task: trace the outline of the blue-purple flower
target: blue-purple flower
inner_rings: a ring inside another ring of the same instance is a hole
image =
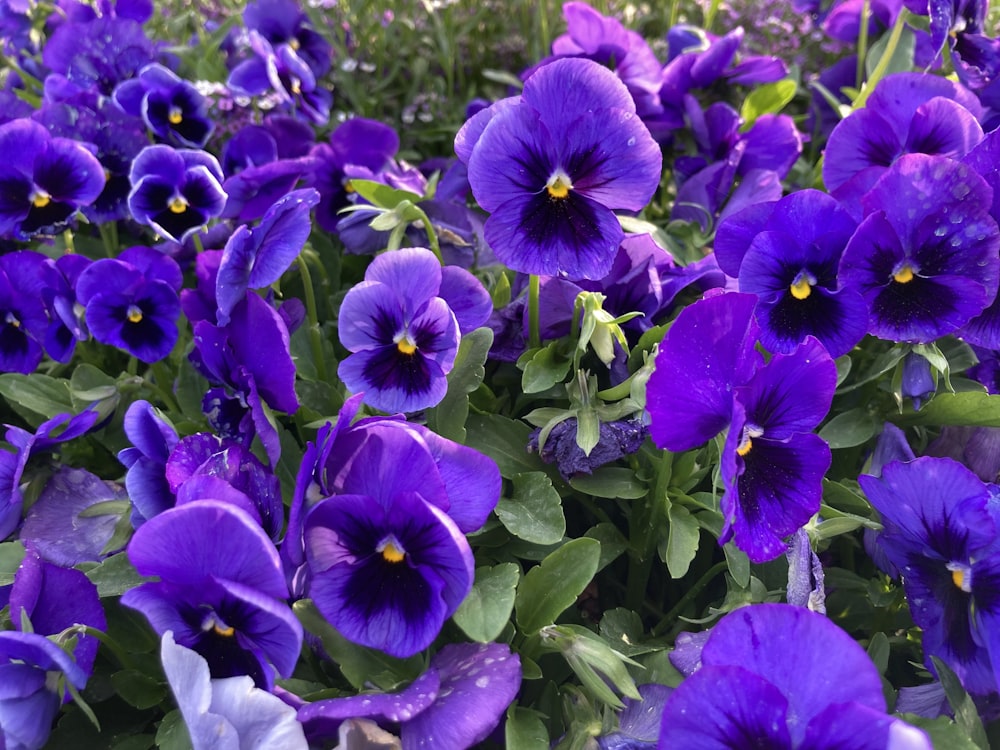
[[[158,577],[125,592],[121,603],[144,613],[159,636],[171,630],[177,643],[197,651],[206,659],[214,677],[251,676],[259,687],[270,688],[276,673],[290,677],[299,656],[303,636],[301,626],[284,601],[288,593],[277,551],[267,535],[247,513],[228,503],[211,500],[201,500],[166,510],[139,527],[128,546],[128,557],[140,575]]]
[[[18,251],[0,256],[0,351],[0,371],[30,374],[39,364],[44,354],[43,345],[49,323],[43,299],[43,271],[46,262],[43,254],[33,251]]]
[[[97,158],[79,142],[65,138],[51,136],[46,128],[31,120],[20,119],[0,126],[0,153],[7,155],[0,170],[0,236],[24,240],[40,233],[52,234],[64,227],[79,208],[93,202],[101,193],[105,184],[104,170]]]
[[[922,732],[887,714],[879,672],[860,645],[823,615],[786,604],[756,604],[733,611],[714,626],[701,652],[701,666],[670,694],[663,711],[658,748],[714,748],[763,747],[787,750],[885,750],[889,748],[931,750],[930,740]]]
[[[469,167],[469,181],[478,204],[491,214],[484,227],[485,239],[499,260],[511,268],[525,273],[597,279],[607,275],[624,235],[614,210],[638,211],[644,208],[660,183],[662,158],[659,148],[635,113],[635,103],[622,81],[601,65],[582,58],[559,59],[539,69],[526,82],[521,96],[498,102],[469,120],[456,137],[456,153]]]
[[[422,248],[407,248],[381,255],[374,260],[366,271],[365,280],[348,291],[341,306],[339,333],[341,343],[353,354],[341,362],[338,373],[348,388],[355,392],[364,391],[364,402],[385,412],[409,412],[434,406],[441,401],[447,390],[447,375],[454,363],[461,335],[486,322],[491,310],[489,298],[479,281],[462,269],[450,266],[443,268],[429,250]]]
[[[226,195],[222,187],[223,174],[215,157],[203,151],[191,149],[175,149],[166,145],[153,145],[142,150],[133,162],[130,174],[132,189],[128,197],[129,210],[136,221],[150,226],[160,235],[172,241],[182,242],[190,234],[207,224],[210,219],[221,215],[226,203]]]
[[[785,538],[802,526],[819,510],[823,478],[831,462],[831,452],[824,440],[812,433],[828,412],[836,382],[836,369],[831,357],[815,338],[809,337],[789,355],[775,354],[766,365],[754,348],[758,337],[752,315],[756,297],[751,295],[723,294],[700,301],[682,311],[665,338],[647,387],[647,405],[652,419],[650,431],[657,446],[678,452],[696,447],[729,428],[720,460],[725,491],[720,504],[724,522],[720,542],[731,540],[756,563],[772,559],[786,552]]]
[[[208,115],[206,101],[193,84],[180,78],[172,71],[156,62],[142,68],[137,76],[121,83],[114,91],[114,99],[126,113],[141,118],[152,133],[159,138],[174,145],[191,148],[201,148],[207,143],[214,126]]]
[[[905,462],[892,462],[882,468],[881,478],[865,475],[858,478],[863,490],[881,517],[884,529],[877,542],[901,576],[914,622],[923,630],[922,643],[927,667],[933,671],[929,656],[937,656],[957,674],[968,692],[979,695],[996,692],[1000,663],[1000,564],[996,517],[991,488],[965,467],[949,458],[924,457]]]

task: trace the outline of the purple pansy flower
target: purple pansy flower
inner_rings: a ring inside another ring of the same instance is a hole
[[[923,632],[922,643],[928,669],[934,670],[929,656],[938,656],[958,675],[967,691],[979,695],[996,692],[1000,663],[1000,559],[997,553],[997,529],[991,489],[964,466],[949,458],[924,457],[905,462],[893,462],[883,467],[881,479],[863,474],[859,479],[862,489],[881,517],[884,529],[877,542],[901,576],[913,619]]]
[[[330,43],[319,33],[309,26],[309,17],[294,0],[257,0],[247,4],[243,14],[243,20],[246,27],[259,33],[273,45],[288,44],[308,65],[317,78],[323,76],[331,66],[332,49]]]
[[[823,615],[786,604],[757,604],[732,611],[713,628],[701,652],[701,666],[671,693],[663,710],[659,748],[722,748],[761,745],[771,748],[830,750],[885,750],[890,747],[914,750],[931,750],[931,743],[922,732],[887,714],[879,672],[861,646]]]
[[[248,514],[229,503],[201,500],[166,510],[139,527],[128,546],[128,557],[141,576],[157,576],[156,582],[146,582],[124,593],[121,603],[144,613],[159,636],[172,630],[177,643],[199,652],[208,662],[214,677],[251,676],[260,687],[271,688],[275,673],[289,677],[299,656],[303,635],[301,626],[285,602],[288,593],[276,548],[257,523]]]
[[[155,362],[167,356],[176,342],[178,334],[177,321],[181,311],[178,294],[182,281],[180,269],[173,259],[147,247],[137,246],[123,251],[117,259],[101,259],[88,266],[79,276],[76,286],[77,299],[86,307],[87,326],[97,341],[119,348],[145,362]]]
[[[207,661],[197,652],[176,643],[171,630],[162,634],[160,656],[165,674],[187,728],[194,750],[216,750],[221,747],[270,747],[285,750],[307,750],[308,746],[302,726],[296,718],[296,710],[275,695],[257,687],[248,676],[240,676],[212,679]]]
[[[694,449],[728,427],[720,466],[725,489],[721,504],[724,523],[720,543],[731,539],[757,563],[783,555],[787,546],[783,539],[805,524],[819,510],[823,477],[831,462],[831,452],[825,441],[812,433],[828,412],[836,382],[836,369],[831,357],[815,338],[809,337],[789,355],[775,354],[766,365],[754,348],[758,337],[752,314],[756,298],[748,294],[723,294],[700,301],[682,311],[664,339],[647,390],[651,437],[657,445],[674,451]]]
[[[446,377],[454,363],[461,335],[485,323],[491,311],[491,303],[481,284],[468,272],[453,266],[442,268],[432,253],[425,248],[406,248],[378,256],[367,268],[364,281],[349,290],[341,304],[339,334],[341,342],[352,354],[340,363],[338,372],[347,387],[355,392],[364,391],[364,402],[385,412],[409,412],[434,406],[441,401],[447,389]]]
[[[32,251],[18,251],[0,256],[0,351],[0,371],[8,372],[33,373],[44,355],[42,343],[45,339],[49,322],[43,299],[45,257],[40,253]]]
[[[522,671],[519,657],[503,643],[478,644],[458,643],[445,646],[431,658],[428,670],[402,691],[392,694],[369,693],[351,697],[326,699],[302,704],[297,713],[311,741],[319,742],[338,736],[338,730],[353,719],[374,719],[383,725],[397,730],[404,747],[423,748],[440,747],[452,750],[465,750],[488,737],[520,688]]]
[[[105,16],[82,22],[69,22],[61,24],[49,38],[43,50],[43,61],[50,70],[64,76],[69,84],[79,90],[94,90],[109,97],[118,84],[135,76],[138,71],[153,60],[156,48],[145,35],[141,24],[129,18]]]
[[[118,460],[127,468],[125,484],[132,507],[132,525],[137,528],[147,521],[175,504],[175,499],[165,475],[165,467],[170,454],[179,441],[179,437],[173,425],[149,402],[140,400],[130,405],[124,417],[124,432],[133,446],[119,451]]]
[[[83,206],[92,203],[101,193],[105,184],[104,170],[97,158],[80,143],[66,138],[52,137],[44,126],[31,120],[19,119],[0,126],[0,152],[7,155],[0,170],[0,236],[23,240],[40,233],[52,234],[64,227],[74,213]]]
[[[887,340],[926,343],[959,330],[992,303],[996,296],[1000,266],[1000,231],[989,213],[993,192],[987,183],[968,166],[944,157],[913,154],[900,157],[862,199],[865,218],[844,250],[839,269],[841,284],[858,288],[870,307],[869,332]]]
[[[91,263],[91,259],[75,254],[66,254],[55,260],[48,259],[41,269],[41,277],[43,282],[42,297],[47,309],[50,321],[45,338],[45,351],[52,359],[67,364],[71,359],[77,342],[87,340],[90,334],[85,325],[85,313],[78,304],[75,288],[78,278]]]
[[[222,171],[215,157],[203,151],[188,149],[175,149],[166,145],[147,146],[134,160],[130,174],[132,189],[128,197],[129,210],[137,222],[151,226],[159,235],[169,240],[181,242],[190,234],[204,226],[210,219],[221,215],[226,202],[226,195],[222,187]]]
[[[141,118],[152,133],[159,138],[178,146],[192,148],[201,148],[207,143],[214,126],[209,116],[205,99],[192,84],[158,63],[153,63],[143,68],[136,77],[123,82],[115,89],[113,98],[126,113]]]
[[[469,180],[478,204],[491,214],[484,227],[485,239],[501,262],[523,273],[597,279],[607,275],[624,235],[614,210],[638,211],[645,207],[660,182],[662,161],[661,151],[635,113],[635,104],[625,85],[611,72],[590,60],[568,57],[543,66],[526,81],[521,96],[500,101],[468,121],[456,137],[456,153],[469,167]]]

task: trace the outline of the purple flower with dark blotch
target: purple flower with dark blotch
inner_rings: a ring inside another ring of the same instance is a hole
[[[157,576],[156,582],[145,582],[122,595],[122,604],[144,613],[159,636],[171,629],[178,644],[191,648],[205,657],[214,677],[251,676],[259,687],[271,688],[275,673],[289,677],[299,657],[303,635],[301,626],[285,602],[288,592],[277,551],[260,526],[247,514],[229,503],[201,500],[166,510],[139,528],[128,545],[128,557],[141,576]]]
[[[163,414],[148,402],[140,400],[130,405],[124,417],[124,431],[133,447],[122,449],[118,454],[118,460],[127,468],[125,484],[132,507],[132,522],[135,529],[147,521],[175,504],[175,499],[165,475],[165,467],[171,452],[179,440],[176,430]]]
[[[47,560],[62,566],[73,566],[83,562],[98,562],[118,549],[103,550],[113,535],[122,513],[109,506],[107,512],[96,516],[86,513],[87,509],[102,503],[117,503],[127,510],[129,501],[125,488],[101,479],[87,471],[63,466],[49,479],[37,500],[29,508],[19,534],[21,540],[32,545]]]
[[[913,619],[923,632],[922,643],[927,668],[934,673],[930,656],[937,656],[957,674],[968,692],[981,695],[997,691],[997,669],[1000,664],[1000,557],[996,554],[997,531],[989,487],[964,466],[948,458],[924,457],[907,462],[896,462],[883,467],[881,479],[866,475],[858,477],[862,489],[881,517],[884,528],[877,541],[891,562],[899,569]]]
[[[257,166],[249,167],[226,179],[222,186],[227,194],[227,203],[221,217],[236,219],[243,222],[259,219],[271,205],[286,195],[313,170],[315,161],[313,157],[307,156],[301,158],[276,160]]]
[[[43,299],[43,270],[46,260],[42,254],[34,251],[18,251],[0,256],[0,342],[0,371],[29,374],[35,371],[43,356],[42,346],[49,323]]]
[[[351,288],[345,296],[340,309],[340,320],[351,322],[338,328],[340,341],[352,354],[340,363],[338,374],[350,390],[364,393],[365,402],[385,412],[408,412],[431,407],[440,402],[447,389],[447,375],[454,363],[461,335],[460,322],[468,330],[486,322],[491,307],[482,285],[466,271],[454,267],[446,276],[434,255],[426,248],[406,248],[378,256],[366,270],[365,280]],[[447,300],[440,295],[451,292],[452,300]]]
[[[205,152],[191,149],[175,149],[166,145],[147,146],[134,160],[130,174],[132,189],[128,198],[129,211],[137,222],[151,226],[159,235],[173,241],[182,242],[187,235],[202,227],[211,219],[221,214],[226,202],[226,194],[221,185],[223,178],[221,169],[215,157]]]
[[[192,148],[203,148],[215,127],[209,117],[205,99],[192,84],[158,63],[153,63],[142,68],[137,76],[123,82],[116,87],[113,98],[126,113],[141,118],[152,133],[159,138],[177,146]]]
[[[240,676],[212,679],[207,661],[197,652],[176,643],[171,630],[162,634],[160,657],[167,680],[184,720],[194,750],[214,750],[221,747],[271,747],[286,750],[308,750],[302,725],[296,720],[296,710],[275,695],[256,686],[248,676]]]
[[[839,283],[838,272],[841,256],[857,225],[835,200],[820,191],[808,189],[793,193],[774,203],[755,204],[721,222],[716,234],[715,253],[720,266],[728,274],[738,278],[740,291],[758,295],[756,318],[761,327],[761,342],[772,352],[789,353],[810,334],[819,339],[834,358],[845,354],[864,337],[868,328],[868,308],[859,291]]]
[[[195,348],[189,357],[196,368],[213,383],[224,385],[242,398],[252,415],[253,423],[265,446],[269,458],[274,464],[280,455],[280,444],[277,433],[264,412],[263,405],[291,414],[299,408],[295,389],[296,368],[290,353],[290,336],[284,319],[265,299],[248,291],[243,300],[234,307],[227,326],[215,326],[208,320],[201,320],[194,327]]]
[[[937,0],[928,4],[930,20],[931,47],[937,55],[946,44],[955,71],[961,82],[973,89],[981,89],[993,81],[1000,72],[1000,42],[988,34],[986,19],[990,2],[982,0]]]
[[[319,190],[321,197],[316,213],[316,220],[320,227],[331,233],[336,230],[341,217],[337,212],[348,204],[345,169],[348,163],[364,167],[376,174],[384,169],[399,149],[399,136],[392,127],[377,121],[356,116],[339,125],[330,135],[329,144],[319,144],[311,150],[315,160],[308,184]]]
[[[715,625],[701,653],[701,667],[684,681],[668,696],[662,717],[659,747],[741,747],[753,744],[790,750],[809,748],[819,750],[884,750],[891,747],[905,747],[911,750],[932,750],[925,734],[887,714],[878,670],[860,645],[825,616],[786,604],[756,604],[733,611]]]
[[[44,344],[46,353],[54,360],[67,364],[72,357],[77,342],[87,340],[90,335],[85,325],[85,311],[78,303],[75,288],[77,280],[82,273],[92,262],[89,258],[75,254],[66,254],[55,260],[48,259],[41,268],[41,276],[44,285],[40,294],[46,306],[50,321],[46,332]]]
[[[53,234],[63,228],[78,209],[92,202],[99,196],[105,185],[104,171],[96,157],[77,141],[51,136],[46,128],[34,121],[21,119],[0,126],[0,152],[8,155],[0,172],[0,236],[24,240],[41,233]]]
[[[64,75],[69,83],[80,89],[94,89],[109,97],[118,84],[135,76],[141,68],[152,62],[155,55],[154,45],[145,35],[141,25],[135,20],[105,16],[81,23],[63,23],[49,38],[43,50],[43,61],[51,71]]]
[[[599,423],[600,441],[587,455],[577,444],[577,418],[570,418],[557,424],[549,433],[539,454],[543,461],[556,464],[562,477],[566,480],[577,474],[591,474],[596,468],[638,451],[646,437],[647,429],[639,420],[620,420]],[[532,432],[528,445],[529,452],[538,451],[539,428]]]
[[[661,151],[635,112],[635,104],[625,85],[608,69],[583,58],[567,58],[545,65],[527,80],[520,98],[494,105],[471,120],[456,137],[456,149],[461,159],[468,151],[469,181],[478,204],[491,214],[484,227],[485,239],[501,262],[524,273],[598,279],[607,275],[624,234],[614,210],[637,211],[643,209],[660,183],[662,160]]]
[[[243,224],[236,229],[225,246],[217,274],[216,283],[217,317],[219,325],[227,325],[232,310],[244,297],[248,289],[259,289],[277,282],[298,255],[311,232],[310,210],[319,200],[318,192],[310,188],[288,193],[270,207],[259,225],[252,229]]]
[[[755,563],[770,560],[785,552],[785,538],[802,526],[819,510],[823,478],[832,458],[826,442],[812,433],[828,412],[836,383],[836,368],[829,354],[815,338],[809,337],[789,355],[776,354],[763,366],[756,350],[757,330],[752,318],[755,296],[740,294],[723,294],[700,301],[682,311],[664,339],[647,387],[647,405],[651,418],[650,434],[657,445],[676,452],[697,447],[729,427],[720,463],[725,490],[721,503],[724,522],[720,543],[732,539]]]
[[[823,165],[823,179],[827,189],[851,209],[882,174],[903,155],[917,153],[959,158],[971,150],[984,136],[978,121],[983,109],[974,95],[962,86],[938,75],[902,72],[887,76],[876,86],[865,107],[854,111],[834,128],[827,143]]]
[[[28,543],[25,555],[15,575],[10,595],[10,614],[16,630],[21,630],[22,617],[31,623],[32,632],[45,636],[57,636],[75,626],[86,626],[102,631],[107,630],[107,621],[95,586],[82,571],[57,565],[45,560],[32,545]],[[97,637],[79,633],[72,654],[79,668],[89,675],[93,668],[99,645]]]
[[[174,260],[149,248],[138,246],[121,254],[118,259],[100,259],[89,266],[78,276],[76,292],[79,303],[85,307],[87,327],[97,341],[119,348],[145,362],[155,362],[167,356],[176,342],[178,334],[177,322],[181,311],[178,294],[181,280],[179,268]]]
[[[257,521],[273,540],[281,534],[284,517],[279,481],[247,448],[237,442],[222,439],[210,433],[198,433],[181,439],[173,448],[165,466],[165,477],[171,492],[177,494],[177,505],[202,499],[216,499],[234,503],[243,509]]]
[[[446,645],[430,659],[428,670],[401,692],[393,694],[368,693],[352,697],[325,699],[302,705],[297,713],[311,740],[320,742],[337,736],[338,729],[346,720],[370,717],[388,726],[399,726],[400,738],[405,747],[422,748],[438,747],[460,750],[474,746],[488,737],[519,690],[522,676],[519,656],[503,643],[477,644],[460,643]]]
[[[310,27],[308,16],[294,0],[257,0],[247,4],[243,14],[243,20],[246,27],[259,33],[273,45],[287,44],[306,62],[317,78],[323,76],[331,67],[332,49],[329,42],[319,33]]]
[[[986,182],[968,166],[943,157],[914,154],[900,157],[862,199],[865,218],[844,251],[839,270],[841,284],[859,289],[870,308],[869,332],[884,339],[926,344],[961,328],[986,308],[996,297],[1000,260],[1000,232],[994,219],[988,214],[993,194]]]
[[[310,573],[308,593],[324,617],[348,640],[400,657],[408,657],[428,647],[437,636],[446,619],[454,613],[471,588],[474,569],[473,556],[464,535],[446,514],[423,499],[418,492],[387,489],[381,497],[358,494],[341,494],[318,503],[307,513],[303,526],[306,558]],[[400,460],[396,473],[409,473],[412,469]]]

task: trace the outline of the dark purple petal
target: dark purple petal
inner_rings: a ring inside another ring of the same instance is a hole
[[[557,138],[569,134],[569,127],[581,113],[612,109],[616,109],[635,114],[634,101],[622,81],[608,69],[592,61],[581,58],[568,58],[555,61],[538,69],[525,83],[521,96],[522,101],[539,113],[546,126]]]
[[[291,414],[297,410],[298,402],[294,387],[295,367],[289,352],[290,341],[288,332],[279,314],[262,298],[255,294],[249,294],[233,310],[230,323],[227,327],[229,345],[236,362],[244,367],[253,378],[261,395],[273,409]]]
[[[298,720],[306,726],[311,736],[333,734],[341,722],[348,719],[373,717],[392,722],[406,722],[428,709],[437,699],[440,688],[439,671],[431,667],[399,693],[364,693],[359,695],[319,700],[302,706],[297,713]]]
[[[444,300],[455,315],[461,334],[463,335],[485,324],[493,310],[492,300],[481,282],[469,272],[456,266],[444,266],[442,270],[441,283],[438,295]]]

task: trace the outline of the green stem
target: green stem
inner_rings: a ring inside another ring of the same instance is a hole
[[[98,227],[107,258],[113,258],[117,257],[119,246],[117,222],[111,222],[100,223]]]
[[[317,303],[311,275],[305,255],[300,253],[299,260],[299,269],[302,277],[306,300],[307,315],[309,320],[309,340],[318,378],[325,383],[328,377],[325,360],[323,353],[321,330],[318,315]]]
[[[430,220],[426,213],[418,207],[414,206],[426,233],[428,237],[429,248],[434,254],[441,265],[445,265],[440,248],[439,240]]]
[[[529,277],[528,301],[529,317],[529,347],[534,349],[541,347],[539,311],[540,285],[540,279],[538,275],[532,274]]]
[[[858,48],[856,70],[856,79],[855,88],[860,90],[865,76],[865,69],[868,46],[868,30],[869,20],[871,13],[870,0],[864,0],[859,21],[859,33]]]
[[[904,8],[900,13],[892,30],[885,49],[874,71],[857,97],[852,104],[852,109],[856,110],[863,107],[871,93],[887,71],[891,59],[900,41],[908,17],[908,13]]]
[[[168,409],[176,413],[180,413],[180,408],[174,396],[170,385],[172,381],[162,361],[151,364],[151,370],[156,382],[151,382],[148,378],[144,379],[145,385],[154,391],[164,403]]]
[[[677,618],[690,601],[694,599],[718,574],[727,568],[727,562],[723,561],[714,565],[693,584],[675,605],[651,631],[654,637],[661,635]]]
[[[106,633],[93,627],[85,626],[78,626],[79,631],[83,634],[88,636],[92,636],[109,649],[124,669],[134,669],[135,666],[131,657],[117,642]]]

